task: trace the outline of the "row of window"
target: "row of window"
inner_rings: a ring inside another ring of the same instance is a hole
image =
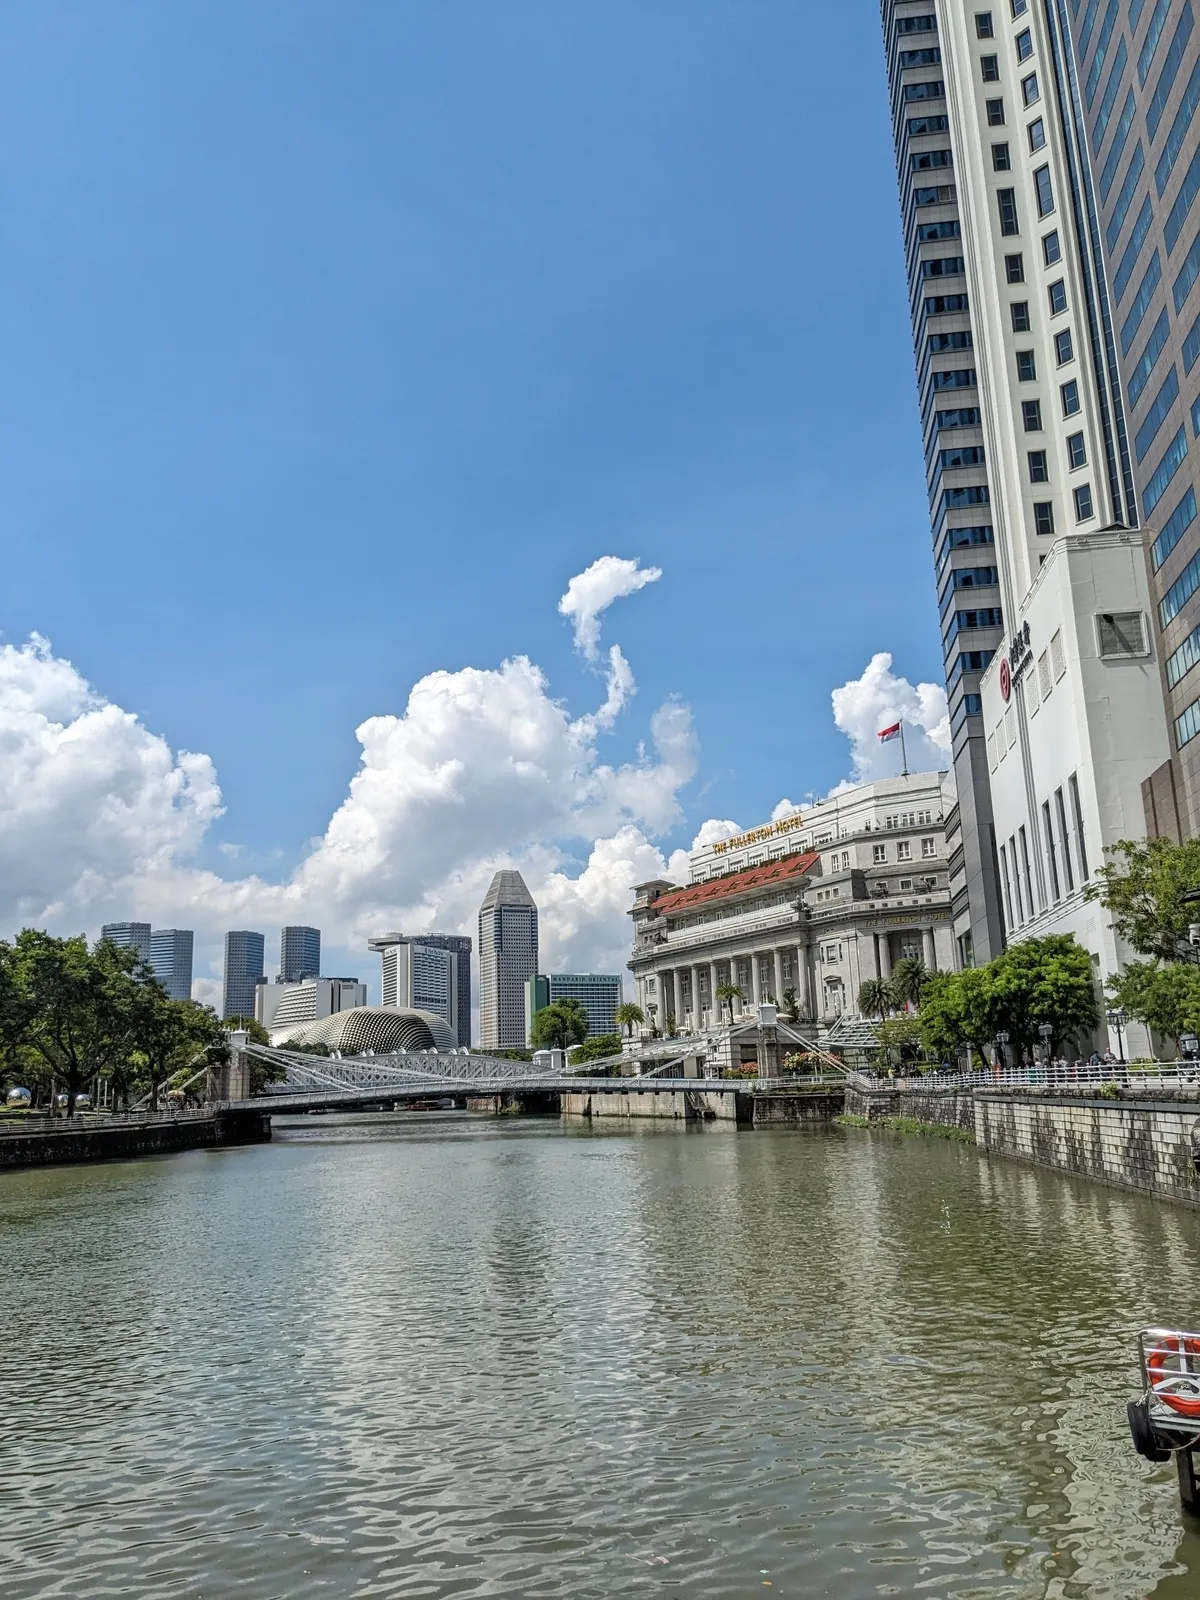
[[[1062,786],[1055,790],[1053,801],[1043,802],[1041,809],[1041,834],[1052,899],[1055,903],[1075,890],[1077,868],[1080,885],[1089,878],[1083,817],[1077,775],[1071,774],[1066,787],[1070,805],[1070,825],[1066,800]],[[1022,825],[999,850],[1005,905],[1010,927],[1018,927],[1035,916],[1034,884],[1026,828]],[[1042,912],[1046,909],[1044,893],[1038,882],[1038,903]]]
[[[1045,147],[1046,137],[1044,121],[1041,117],[1037,117],[1026,127],[1030,154],[1037,154]],[[1010,144],[1006,142],[991,144],[993,171],[1012,171]],[[989,122],[992,122],[990,108],[995,105],[1001,107],[1001,113],[994,125],[1003,124],[1003,101],[989,101]]]
[[[1081,408],[1078,383],[1075,379],[1060,385],[1060,399],[1063,418],[1067,419],[1079,413]],[[1040,432],[1043,426],[1041,400],[1030,400],[1021,402],[1023,427],[1025,432]],[[1072,464],[1079,465],[1085,464],[1086,456]]]

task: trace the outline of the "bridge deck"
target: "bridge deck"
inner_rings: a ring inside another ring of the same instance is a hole
[[[575,1076],[528,1077],[515,1081],[510,1077],[495,1080],[427,1081],[418,1084],[360,1087],[349,1089],[299,1089],[230,1103],[237,1107],[275,1114],[297,1113],[317,1109],[351,1109],[358,1106],[427,1101],[434,1099],[512,1097],[573,1094],[630,1095],[705,1093],[728,1094],[769,1092],[795,1094],[844,1087],[845,1079],[713,1079],[645,1077],[587,1079]]]

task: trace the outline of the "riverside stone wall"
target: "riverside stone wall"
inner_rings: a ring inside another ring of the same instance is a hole
[[[1200,1103],[1194,1094],[1159,1090],[1152,1100],[1136,1097],[1136,1091],[1125,1090],[1120,1099],[1084,1098],[1034,1089],[1011,1093],[981,1089],[974,1092],[975,1143],[988,1153],[1027,1161],[1200,1208]]]
[[[79,1122],[49,1131],[3,1133],[0,1137],[0,1170],[125,1158],[234,1144],[269,1141],[271,1134],[270,1116],[254,1111],[221,1111],[204,1116],[164,1117],[106,1123],[95,1121]]]
[[[975,1132],[975,1113],[974,1098],[972,1090],[932,1086],[928,1088],[895,1088],[882,1085],[865,1088],[852,1082],[847,1085],[844,1111],[872,1122],[881,1122],[893,1117],[907,1117],[927,1124],[957,1128],[965,1132]]]

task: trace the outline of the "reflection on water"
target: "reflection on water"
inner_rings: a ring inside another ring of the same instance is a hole
[[[606,1129],[414,1116],[298,1119],[269,1146],[0,1178],[0,1342],[8,1369],[0,1450],[0,1593],[8,1600],[42,1596],[551,1596],[582,1600],[659,1594],[1003,1597],[1200,1596],[1200,1537],[1183,1531],[1171,1466],[1150,1468],[1133,1453],[1124,1425],[1134,1329],[1149,1320],[1195,1321],[1200,1216],[980,1156],[969,1146],[851,1131],[790,1133],[614,1125]]]

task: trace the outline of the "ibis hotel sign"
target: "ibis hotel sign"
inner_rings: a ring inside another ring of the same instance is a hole
[[[1000,688],[1003,700],[1007,703],[1010,699],[1013,687],[1033,662],[1030,627],[1027,620],[1023,626],[1014,634],[1009,642],[1007,653],[1001,660],[999,674]]]

